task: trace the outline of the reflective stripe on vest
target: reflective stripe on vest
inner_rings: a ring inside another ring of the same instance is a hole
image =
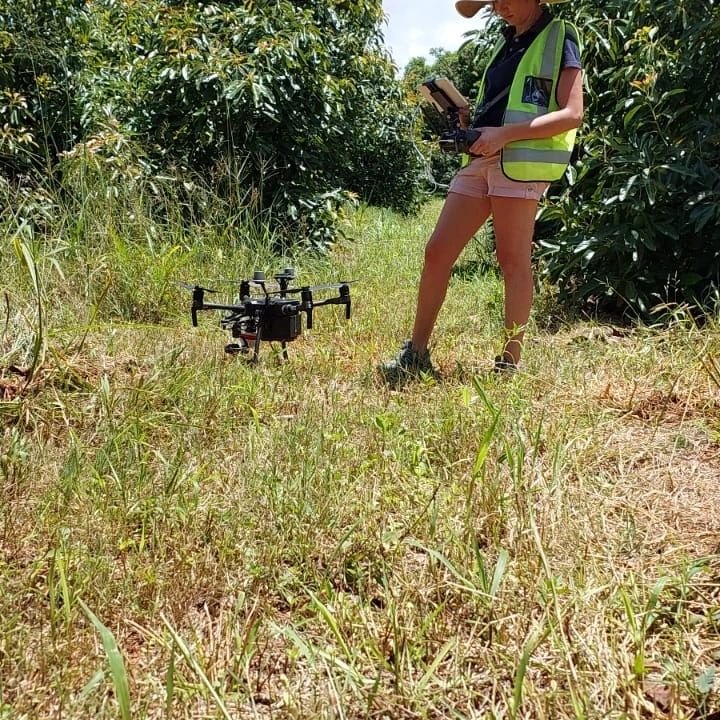
[[[567,164],[570,157],[570,153],[564,150],[541,149],[526,147],[514,147],[508,146],[503,152],[503,160],[507,163],[537,163],[541,162],[555,164]]]
[[[560,21],[551,21],[543,32],[548,32],[543,52],[543,56],[540,76],[544,78],[553,78],[555,75],[555,67],[556,63],[555,56],[555,52],[559,39],[564,45],[564,24]],[[560,34],[561,25],[563,31],[561,39]]]

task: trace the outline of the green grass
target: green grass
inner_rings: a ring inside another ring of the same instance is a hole
[[[26,228],[4,243],[0,347],[0,718],[533,718],[702,718],[720,710],[720,420],[720,326],[712,317],[701,329],[683,314],[666,329],[622,328],[587,320],[565,321],[545,288],[528,335],[523,371],[510,381],[489,373],[501,336],[502,289],[495,272],[475,273],[488,258],[484,242],[477,240],[461,259],[435,334],[434,357],[442,376],[396,391],[377,382],[375,364],[397,351],[411,324],[422,249],[440,206],[433,201],[414,219],[362,208],[347,219],[347,236],[328,258],[271,258],[268,239],[240,222],[234,231],[155,225],[138,213],[125,234],[117,215],[90,210],[37,234]],[[267,347],[257,368],[222,353],[226,337],[208,314],[197,330],[189,327],[189,298],[173,281],[205,281],[293,264],[310,283],[353,278],[354,318],[346,324],[339,307],[318,309],[314,329],[290,345],[290,363],[280,364]]]

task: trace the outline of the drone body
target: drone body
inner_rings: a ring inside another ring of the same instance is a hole
[[[226,352],[233,354],[248,354],[252,351],[251,361],[258,362],[261,341],[281,343],[283,359],[287,359],[287,344],[302,334],[302,322],[301,313],[305,313],[307,329],[311,329],[313,325],[313,311],[315,307],[333,304],[345,304],[345,315],[348,320],[351,315],[351,303],[349,283],[343,282],[331,285],[290,287],[290,282],[296,278],[293,268],[288,268],[273,277],[280,288],[269,292],[264,272],[256,271],[252,280],[239,281],[239,292],[237,301],[232,304],[205,303],[205,294],[217,292],[198,286],[187,286],[193,293],[191,312],[193,326],[198,326],[197,311],[218,310],[227,312],[220,320],[221,326],[229,331],[234,341],[225,346]],[[337,296],[318,300],[314,299],[313,292],[337,289]],[[251,294],[253,286],[260,288],[260,293]],[[300,294],[300,300],[288,296]]]

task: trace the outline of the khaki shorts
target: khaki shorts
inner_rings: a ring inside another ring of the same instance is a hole
[[[494,197],[503,197],[534,200],[539,200],[544,194],[550,183],[546,182],[522,182],[511,180],[505,176],[500,165],[500,153],[492,156],[475,158],[457,173],[450,184],[448,192],[479,198]]]

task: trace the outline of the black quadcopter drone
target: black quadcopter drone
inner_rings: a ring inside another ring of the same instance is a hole
[[[301,312],[306,314],[306,329],[312,329],[314,308],[326,305],[345,305],[345,318],[350,319],[351,312],[350,282],[342,282],[329,285],[290,287],[290,283],[296,278],[294,268],[287,268],[273,276],[278,286],[278,290],[268,290],[265,272],[256,271],[252,279],[236,281],[239,285],[239,294],[236,302],[232,304],[212,303],[205,302],[205,294],[219,291],[195,285],[182,285],[192,292],[191,316],[193,326],[198,327],[198,311],[211,310],[227,311],[220,321],[220,326],[229,331],[234,341],[225,346],[226,353],[249,355],[252,362],[258,362],[261,341],[281,342],[283,360],[288,360],[287,344],[302,334]],[[312,293],[337,289],[337,296],[315,301]]]

